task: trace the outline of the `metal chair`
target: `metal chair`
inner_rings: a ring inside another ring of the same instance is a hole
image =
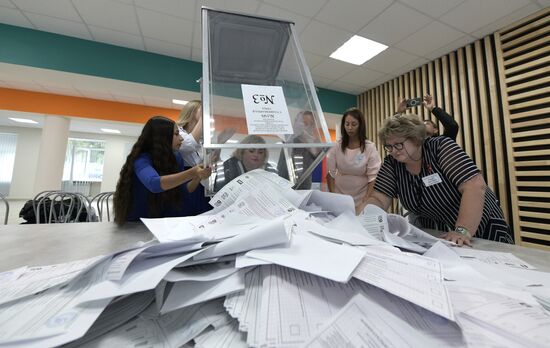
[[[74,222],[79,222],[79,219],[82,212],[84,209],[86,212],[86,222],[92,222],[93,210],[91,206],[91,201],[84,195],[82,193],[74,192],[75,193],[70,193],[76,198],[77,208],[76,221]]]
[[[86,216],[85,221],[87,222],[91,221],[92,212],[91,214],[90,201],[83,195],[79,193],[54,190],[52,191],[44,191],[36,195],[33,201],[33,207],[36,219],[36,223],[64,223],[79,222],[82,211],[86,210]],[[41,221],[41,213],[43,213],[44,221]]]
[[[39,193],[34,197],[32,201],[35,218],[37,224],[41,223],[40,222],[40,207],[42,206],[44,210],[44,214],[45,218],[48,215],[44,206],[46,201],[46,198],[56,192],[59,192],[59,190],[46,190],[48,191],[43,191]]]
[[[89,205],[93,208],[91,209],[96,208],[97,214],[99,221],[103,221],[103,213],[106,212],[107,220],[105,220],[111,222],[111,217],[109,200],[113,197],[114,192],[101,192],[91,199],[91,204]]]
[[[8,221],[9,213],[9,203],[5,196],[1,194],[0,195],[0,201],[1,199],[4,203],[6,208],[4,221],[4,225],[7,225]]]

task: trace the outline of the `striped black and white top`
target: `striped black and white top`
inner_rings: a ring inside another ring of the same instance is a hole
[[[413,175],[406,168],[405,164],[397,161],[390,155],[386,156],[375,183],[374,189],[392,198],[399,198],[404,208],[418,216],[420,223],[423,227],[445,231],[454,230],[462,196],[458,189],[460,185],[481,172],[467,154],[453,141],[446,137],[433,137],[425,140],[422,149],[422,167],[419,175]],[[481,221],[476,232],[476,237],[509,243],[513,243],[512,233],[504,218],[495,194],[491,189],[487,188]],[[421,178],[437,173],[441,179],[441,183],[426,186]]]

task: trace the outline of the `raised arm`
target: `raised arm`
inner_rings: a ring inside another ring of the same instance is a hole
[[[203,131],[203,125],[202,114],[197,114],[197,119],[195,124],[193,128],[189,133],[191,135],[192,135],[195,140],[198,141],[201,139]]]
[[[459,129],[457,122],[453,119],[454,118],[442,109],[438,107],[434,107],[432,111],[431,111],[439,121],[440,121],[444,128],[443,136],[448,137],[455,141],[456,141],[457,136]]]
[[[459,130],[459,126],[452,116],[439,107],[436,107],[432,96],[428,95],[425,95],[423,104],[429,112],[433,114],[439,122],[443,125],[444,129],[443,135],[450,138],[455,142]]]

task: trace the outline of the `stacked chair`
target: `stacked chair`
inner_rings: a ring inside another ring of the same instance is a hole
[[[4,225],[7,225],[9,214],[9,204],[5,196],[1,194],[0,195],[0,200],[3,201],[3,202],[5,206],[5,210]]]
[[[115,192],[102,192],[95,196],[91,201],[90,207],[96,211],[97,215],[98,221],[104,221],[103,219],[104,213],[107,217],[106,221],[111,221],[110,201],[114,193]]]

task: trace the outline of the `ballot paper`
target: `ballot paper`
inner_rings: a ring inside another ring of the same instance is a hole
[[[227,347],[236,348],[247,348],[248,346],[246,342],[246,334],[238,330],[238,322],[235,319],[228,324],[217,329],[205,331],[194,339],[195,348],[223,348]]]
[[[0,346],[14,346],[19,344],[29,347],[43,347],[59,345],[81,338],[109,303],[112,298],[107,298],[89,303],[83,304],[83,295],[97,282],[102,278],[108,264],[106,260],[66,285],[58,285],[33,296],[27,297],[13,303],[0,305]]]
[[[457,248],[453,251],[456,253],[463,259],[467,261],[471,260],[493,265],[498,265],[531,270],[536,268],[528,263],[522,260],[516,256],[510,253],[490,251],[486,251],[473,249]]]
[[[439,342],[439,346],[462,347],[466,346],[466,341],[465,336],[458,325],[454,322],[449,321],[434,313],[381,289],[371,286],[366,291],[364,295],[384,308],[403,320],[415,330],[420,332],[424,335],[429,337],[433,340]]]
[[[153,289],[172,268],[179,264],[208,249],[208,247],[200,250],[188,253],[184,255],[174,255],[144,259],[134,263],[129,266],[121,280],[117,281],[107,280],[105,272],[102,276],[101,279],[92,285],[90,287],[83,296],[85,301],[91,301],[125,295],[136,292],[149,290]]]
[[[262,267],[258,267],[245,274],[245,287],[244,291],[234,293],[227,296],[224,302],[224,305],[228,313],[234,318],[238,319],[239,323],[239,330],[245,332],[249,331],[256,332],[259,323],[257,319],[259,315],[261,307],[261,297],[263,278],[263,273],[266,269]]]
[[[384,233],[389,231],[387,216],[387,213],[382,209],[372,204],[368,204],[364,209],[358,216],[360,222],[365,230],[375,238],[379,240],[384,240]]]
[[[323,240],[308,233],[295,231],[299,227],[290,219],[286,221],[291,225],[292,233],[290,243],[286,245],[266,247],[249,251],[244,255],[254,258],[321,276],[335,281],[344,282],[348,281],[353,271],[360,262],[363,257],[363,252],[356,248],[350,246],[337,244]]]
[[[462,312],[462,314],[474,322],[497,332],[511,340],[533,347],[546,347],[550,346],[550,317],[541,308],[532,306],[528,304],[511,299],[504,299],[493,301],[474,307]]]
[[[326,239],[351,245],[380,245],[387,244],[377,239],[365,230],[357,218],[354,213],[344,212],[332,220],[323,224],[315,219],[302,220],[297,222],[299,229],[318,235]]]
[[[351,281],[346,284],[335,282],[306,273],[283,267],[274,266],[263,266],[265,272],[262,287],[261,303],[259,315],[255,320],[259,322],[253,331],[249,325],[248,343],[253,346],[288,347],[294,347],[307,342],[327,320],[345,305],[354,294],[362,290],[361,282]]]
[[[167,242],[179,240],[180,241],[186,240],[190,243],[202,242],[209,239],[205,236],[204,237],[203,231],[199,230],[197,226],[202,224],[208,220],[208,216],[192,216],[188,217],[160,218],[151,219],[153,218],[141,218],[141,220],[159,242]]]
[[[0,273],[0,287],[4,286],[9,282],[13,282],[15,281],[23,274],[28,270],[28,266],[25,266],[15,269],[3,272]]]
[[[2,273],[6,281],[0,281],[0,304],[2,304],[29,296],[59,285],[65,284],[106,258],[103,256],[98,256],[87,259],[58,264],[43,266],[26,267],[11,271]],[[9,274],[11,279],[7,279]]]
[[[236,256],[235,263],[235,267],[238,268],[250,267],[262,265],[267,265],[272,264],[272,262],[258,259],[247,256],[246,255],[245,253],[241,253]]]
[[[253,249],[288,243],[290,237],[285,228],[283,217],[272,220],[265,224],[257,227],[251,230],[220,242],[211,246],[200,254],[193,258],[196,260],[200,260],[238,253]]]
[[[525,345],[524,342],[518,342],[511,340],[492,329],[485,327],[474,322],[463,316],[459,313],[457,316],[457,321],[465,334],[464,335],[464,340],[466,341],[467,347],[486,348],[499,348],[503,347],[508,348],[529,348],[529,345]]]
[[[322,326],[314,337],[302,347],[312,348],[317,347],[323,348],[328,347],[393,347],[397,348],[406,347],[434,347],[439,346],[437,342],[412,327],[403,319],[394,315],[379,304],[369,299],[362,294],[358,294],[349,301],[326,325]]]
[[[210,241],[217,241],[233,237],[270,223],[273,219],[291,214],[297,211],[296,206],[278,191],[268,186],[260,190],[245,191],[245,187],[240,190],[241,195],[235,199],[230,206],[220,210],[215,214],[192,217],[153,219],[141,219],[160,242],[165,242],[176,240],[187,241],[191,243]]]
[[[455,244],[448,241],[443,241],[423,231],[417,227],[409,223],[407,219],[402,216],[394,214],[388,214],[380,208],[372,204],[368,204],[365,208],[362,213],[358,216],[364,228],[376,238],[383,240],[399,248],[412,251],[421,254],[425,252],[434,244],[440,241],[449,245]]]
[[[209,263],[174,269],[168,272],[164,278],[164,280],[171,282],[188,281],[210,281],[226,277],[238,271],[235,267],[235,261],[226,261],[224,262]]]
[[[304,198],[302,196],[291,189],[292,183],[276,174],[261,169],[257,169],[243,174],[234,179],[228,183],[211,198],[210,203],[217,211],[229,207],[243,195],[243,193],[263,191],[266,192],[279,192],[298,207]]]
[[[443,280],[442,268],[439,261],[422,256],[387,250],[381,248],[367,247],[365,251],[365,257],[353,273],[353,277],[378,287],[422,307],[447,319],[454,321],[454,315],[448,293]]]
[[[246,270],[242,269],[223,278],[206,281],[183,281],[174,283],[161,309],[161,314],[165,314],[175,310],[214,299],[219,298],[231,293],[244,290],[244,277]]]
[[[65,348],[75,348],[80,347],[85,343],[95,339],[115,329],[144,311],[146,308],[150,306],[155,297],[153,291],[146,291],[126,296],[113,300],[101,314],[84,336],[77,340],[69,343],[63,346]]]
[[[451,282],[448,287],[454,311],[457,315],[457,322],[466,333],[465,338],[469,345],[484,347],[530,347],[537,346],[530,343],[530,338],[523,339],[523,335],[531,333],[524,325],[533,325],[533,320],[539,320],[544,312],[537,302],[527,298],[521,299],[511,298],[502,293],[502,287],[491,286],[494,291],[481,289],[480,285],[476,283],[477,287],[465,286],[461,283]],[[489,304],[494,304],[499,311],[499,317],[495,322],[487,323],[483,321],[496,313]],[[548,329],[542,320],[540,327],[531,327],[533,335],[542,329],[546,333]],[[477,315],[482,307],[488,310],[481,318]],[[509,333],[502,332],[502,324],[508,325],[506,329]],[[534,318],[527,319],[521,319],[526,313]],[[503,310],[502,304],[509,309]],[[524,324],[517,321],[523,320]],[[464,315],[468,312],[472,315]]]
[[[139,347],[143,346],[156,348],[175,347],[180,347],[191,340],[207,328],[227,316],[224,312],[223,307],[220,301],[214,301],[203,304],[189,307],[161,316],[154,314],[156,306],[152,305],[149,315],[145,313],[135,318],[116,329],[82,345],[84,348],[93,347],[107,348],[116,347]]]
[[[424,256],[438,260],[443,267],[444,280],[451,281],[474,282],[485,284],[491,282],[490,278],[484,276],[468,263],[463,260],[452,250],[457,248],[451,248],[447,245],[441,242],[436,242],[429,250],[422,255]]]
[[[300,207],[303,208],[304,206],[313,205],[320,207],[322,210],[331,212],[335,214],[335,215],[339,215],[346,212],[350,213],[355,214],[355,205],[352,197],[348,195],[339,194],[335,193],[327,192],[316,190],[312,190],[310,195],[306,201],[304,201]]]

